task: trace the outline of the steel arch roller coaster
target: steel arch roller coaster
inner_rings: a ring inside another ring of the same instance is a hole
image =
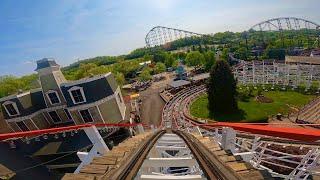
[[[249,31],[254,31],[261,32],[262,40],[264,42],[263,32],[277,31],[280,32],[281,42],[282,40],[282,45],[284,48],[284,39],[283,32],[286,31],[304,31],[307,35],[308,33],[308,47],[311,47],[311,44],[310,37],[315,36],[316,36],[316,40],[313,44],[319,44],[316,46],[320,47],[320,25],[312,21],[300,18],[292,17],[278,17],[280,18],[275,18],[264,21],[257,24],[256,24],[249,29]]]
[[[248,30],[261,31],[259,32],[270,31],[279,31],[281,32],[287,30],[316,30],[320,37],[320,25],[312,21],[300,18],[292,17],[278,17],[280,18],[275,18],[264,21],[254,25]],[[151,47],[160,46],[173,41],[184,38],[188,37],[192,37],[196,36],[197,37],[205,35],[206,34],[202,34],[188,31],[179,29],[166,27],[162,26],[155,26],[148,32],[145,38],[146,46]],[[320,42],[318,37],[318,42]]]
[[[145,38],[145,40],[147,47],[151,47],[160,46],[173,41],[184,38],[196,36],[201,36],[204,34],[197,33],[179,29],[166,27],[160,26],[155,26],[157,27],[153,27],[148,33]]]
[[[265,31],[273,31],[292,30],[299,30],[306,29],[310,30],[311,29],[318,30],[320,27],[317,23],[307,20],[301,18],[291,17],[278,17],[280,18],[275,18],[264,21],[257,24],[256,24],[250,28],[250,30]]]

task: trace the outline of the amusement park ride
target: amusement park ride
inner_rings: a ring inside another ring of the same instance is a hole
[[[279,31],[280,33],[286,30],[292,31],[297,30],[313,30],[320,31],[320,27],[318,24],[311,21],[299,18],[293,17],[281,17],[267,20],[259,23],[251,27],[248,31],[256,31],[260,32],[275,31]],[[153,47],[163,45],[170,42],[183,38],[192,37],[197,37],[206,35],[207,36],[211,36],[209,35],[203,34],[172,28],[160,26],[156,26],[150,30],[147,34],[145,38],[145,42],[147,47]],[[317,35],[320,36],[319,31]],[[318,38],[319,43],[319,37]]]
[[[320,65],[298,64],[287,64],[274,62],[256,61],[252,61],[250,62],[246,61],[242,61],[233,68],[234,76],[238,79],[238,83],[244,85],[250,84],[252,85],[256,85],[258,84],[266,86],[268,85],[272,88],[277,85],[282,87],[284,89],[288,87],[294,89],[300,86],[305,86],[307,92],[312,84],[317,90],[318,94],[320,90]]]
[[[254,177],[250,179],[262,179],[275,177],[289,179],[307,179],[312,175],[318,175],[318,162],[320,155],[320,134],[319,130],[270,126],[266,124],[234,123],[215,123],[209,124],[191,117],[185,111],[191,101],[205,91],[205,86],[192,86],[181,91],[166,104],[163,110],[163,119],[158,128],[141,124],[88,124],[58,128],[5,134],[0,134],[0,140],[12,143],[17,140],[30,141],[35,141],[35,138],[44,139],[56,134],[68,134],[82,130],[86,133],[93,145],[92,149],[88,152],[78,152],[77,155],[82,162],[73,174],[67,174],[63,179],[75,179],[81,177],[99,177],[103,179],[113,179],[119,177],[135,179],[211,179],[211,176],[222,179],[245,179],[243,175],[256,169],[260,172],[268,172],[268,176]],[[101,137],[99,131],[105,131],[111,134],[120,128],[127,128],[134,136],[110,150]],[[204,159],[208,157],[208,149],[204,148],[195,138],[196,137],[207,143],[213,143],[214,148],[209,156],[219,158],[216,163]],[[119,165],[115,162],[110,164],[112,157],[123,156],[118,154],[124,153],[123,158],[129,161],[119,161]],[[220,158],[234,159],[224,163]],[[240,164],[243,168],[236,169]],[[141,140],[134,140],[142,136]],[[197,150],[197,146],[202,147]],[[112,164],[112,168],[108,169]]]
[[[320,130],[305,128],[298,128],[298,126],[309,126],[305,124],[293,124],[297,127],[280,127],[267,124],[233,123],[208,123],[203,119],[197,119],[190,116],[187,111],[192,101],[206,91],[204,84],[199,86],[191,86],[180,91],[169,101],[165,105],[162,111],[162,121],[157,127],[141,124],[88,124],[5,134],[0,134],[0,141],[7,142],[12,145],[17,141],[29,142],[38,139],[44,139],[54,135],[70,134],[79,131],[84,131],[94,146],[89,152],[77,152],[81,163],[73,174],[68,174],[62,179],[195,179],[262,179],[266,178],[307,179],[320,173],[319,159],[320,155]],[[320,88],[320,70],[319,65],[299,65],[279,64],[275,62],[247,62],[243,61],[234,67],[233,71],[240,84],[278,85],[295,88],[303,83],[307,89],[317,82],[318,92]],[[319,30],[319,25],[307,20],[288,17],[267,20],[250,28],[260,31],[312,29]],[[182,38],[196,36],[202,36],[202,34],[171,28],[156,26],[148,33],[145,40],[148,47],[158,46]],[[111,134],[121,128],[128,129],[132,137],[110,150],[98,131],[103,131]]]

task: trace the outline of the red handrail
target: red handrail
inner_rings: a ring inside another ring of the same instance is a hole
[[[94,126],[99,127],[133,127],[139,125],[138,123],[132,123],[134,124],[127,123],[115,124],[111,123],[107,123],[105,124],[86,124],[70,126],[54,128],[45,129],[28,131],[19,132],[11,133],[0,134],[0,141],[3,140],[15,138],[21,138],[25,137],[42,135],[47,134],[51,134],[66,131],[76,130]]]
[[[254,125],[247,123],[246,124],[236,123],[219,122],[217,123],[199,125],[207,128],[214,127],[229,127],[239,131],[247,132],[255,134],[265,135],[275,137],[285,138],[295,140],[297,140],[309,142],[313,142],[319,140],[320,140],[320,130],[312,129],[299,128],[283,127],[274,127],[263,125],[252,124]]]
[[[263,125],[259,125],[255,123],[252,124],[248,123],[237,123],[217,122],[219,123],[205,124],[198,124],[196,125],[208,128],[221,127],[230,127],[236,130],[250,133],[270,136],[290,139],[297,140],[308,141],[308,142],[320,140],[320,130],[312,129],[295,128],[287,127],[274,127]],[[86,124],[78,125],[63,127],[46,129],[29,131],[19,132],[12,133],[0,134],[0,140],[3,140],[15,138],[19,138],[31,136],[35,136],[47,134],[51,134],[66,131],[82,129],[88,127],[94,126],[99,127],[132,127],[142,124],[140,123],[132,123],[134,124],[125,123],[119,124],[107,123],[105,124]]]

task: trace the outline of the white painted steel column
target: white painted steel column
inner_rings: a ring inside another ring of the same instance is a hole
[[[235,143],[236,133],[233,129],[228,127],[224,127],[223,129],[222,127],[222,134],[221,145],[224,150],[231,150],[233,154],[235,151]]]
[[[86,134],[94,146],[96,146],[97,150],[98,153],[103,154],[108,151],[109,151],[109,150],[103,139],[95,126],[91,126],[91,127],[84,128],[84,130]]]
[[[104,153],[109,151],[109,150],[103,139],[95,126],[91,126],[91,127],[84,128],[84,130],[86,134],[92,143],[93,145],[92,150],[91,148],[90,152],[77,152],[77,154],[79,158],[82,162],[81,163],[77,168],[74,173],[76,174],[79,173],[81,168],[85,165],[90,164],[90,163],[93,159],[95,157],[103,155]]]

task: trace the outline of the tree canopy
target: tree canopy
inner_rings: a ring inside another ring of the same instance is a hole
[[[32,75],[27,75],[20,78],[13,76],[1,76],[0,79],[0,97],[2,97],[17,93],[20,91],[18,90],[27,90],[40,87],[38,80],[38,78],[37,74],[30,74]]]
[[[166,71],[166,65],[164,63],[158,62],[157,64],[156,62],[155,68],[155,72],[156,74],[161,73]]]
[[[215,115],[219,115],[224,114],[233,113],[238,111],[238,108],[236,98],[237,93],[236,88],[236,81],[227,62],[219,60],[215,64],[212,68],[210,72],[210,77],[209,79],[207,91],[208,95],[208,108],[211,116],[214,117]]]
[[[139,80],[142,81],[147,81],[152,79],[152,77],[150,73],[150,68],[146,67],[148,68],[144,68],[139,75]]]
[[[204,54],[202,54],[198,51],[193,51],[189,53],[188,54],[185,61],[186,61],[186,65],[189,66],[197,66],[195,67],[203,65],[205,63],[205,59],[203,55]]]
[[[205,61],[204,67],[206,71],[209,71],[214,64],[216,60],[215,53],[214,51],[208,51],[204,53],[204,57]]]

